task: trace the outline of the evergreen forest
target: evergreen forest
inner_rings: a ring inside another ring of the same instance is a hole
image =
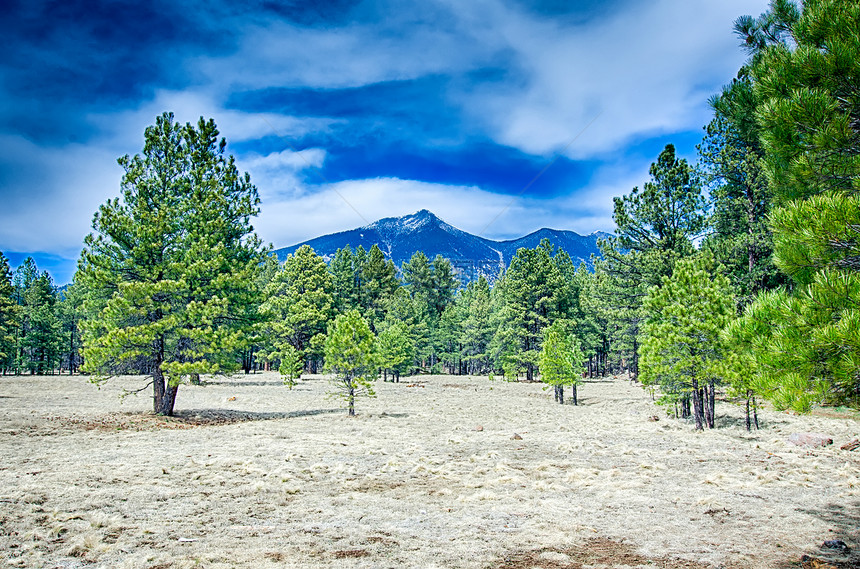
[[[559,403],[576,404],[583,379],[625,373],[648,388],[671,415],[691,420],[699,429],[714,428],[717,394],[733,398],[747,410],[747,429],[756,426],[756,406],[765,399],[778,408],[805,412],[817,405],[860,407],[860,4],[847,0],[774,0],[765,15],[738,18],[734,30],[749,55],[746,63],[709,102],[714,114],[704,129],[695,164],[679,156],[671,143],[655,157],[646,183],[614,199],[614,235],[602,241],[593,269],[574,265],[567,253],[546,240],[534,249],[520,248],[506,269],[494,278],[459,283],[450,260],[417,252],[398,268],[377,246],[340,249],[328,262],[305,245],[280,264],[251,225],[262,205],[249,175],[241,172],[212,119],[182,125],[166,112],[145,131],[143,152],[118,159],[124,171],[119,195],[98,208],[72,283],[59,289],[30,257],[14,270],[0,252],[0,368],[4,374],[86,373],[96,382],[122,374],[151,376],[154,412],[170,416],[181,384],[199,382],[201,374],[278,370],[289,387],[305,373],[331,373],[351,412],[358,393],[373,394],[373,380],[393,381],[417,373],[486,375],[495,380],[545,381]]]

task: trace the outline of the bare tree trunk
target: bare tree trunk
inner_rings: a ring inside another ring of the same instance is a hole
[[[638,341],[635,335],[633,341],[633,349],[631,371],[631,379],[634,381],[638,381]]]
[[[355,416],[354,403],[354,386],[352,382],[353,381],[349,381],[348,388],[348,416]]]
[[[694,378],[692,383],[693,405],[693,412],[696,425],[696,430],[703,430],[703,418],[704,412],[703,408],[702,393],[698,383],[698,379]]]
[[[572,395],[573,405],[578,405],[577,390],[577,386],[574,382],[574,384],[572,384]]]
[[[709,397],[708,401],[709,409],[709,428],[715,428],[715,382],[713,378],[709,380]]]
[[[701,395],[703,403],[703,412],[704,424],[709,428],[713,428],[712,423],[713,419],[711,414],[711,410],[709,402],[710,399],[708,386],[706,385],[701,388]]]

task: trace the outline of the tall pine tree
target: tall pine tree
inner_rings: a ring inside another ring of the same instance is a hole
[[[118,159],[125,171],[120,195],[100,207],[93,220],[94,233],[87,236],[79,267],[79,277],[89,292],[84,311],[93,316],[84,323],[84,368],[98,381],[121,372],[140,371],[152,376],[154,412],[171,416],[179,384],[197,374],[236,369],[235,352],[247,337],[247,330],[257,316],[258,291],[247,284],[256,280],[261,264],[261,244],[249,223],[258,213],[259,197],[247,174],[240,174],[232,157],[225,154],[226,141],[220,138],[214,121],[200,119],[197,125],[175,123],[171,113],[165,113],[146,129],[143,153]]]

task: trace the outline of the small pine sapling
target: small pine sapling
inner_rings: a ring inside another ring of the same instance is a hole
[[[329,327],[328,334],[324,344],[325,358],[325,369],[334,375],[332,382],[333,390],[330,395],[346,399],[349,417],[355,415],[354,405],[355,397],[359,395],[375,396],[371,383],[376,379],[378,367],[374,349],[374,336],[368,324],[356,309],[337,316]]]

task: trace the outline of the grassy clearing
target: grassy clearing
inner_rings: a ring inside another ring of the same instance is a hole
[[[860,549],[860,451],[841,451],[838,446],[860,436],[858,422],[851,417],[798,416],[762,410],[762,431],[746,434],[740,407],[718,404],[719,430],[695,434],[691,425],[668,419],[641,388],[623,379],[591,381],[580,388],[580,406],[557,406],[539,384],[493,382],[477,377],[423,376],[395,384],[377,383],[379,398],[357,400],[358,417],[351,419],[326,394],[327,381],[314,377],[286,390],[275,373],[207,379],[206,385],[180,387],[176,418],[153,417],[144,394],[119,401],[120,390],[145,384],[138,378],[117,379],[99,389],[76,377],[4,377],[0,382],[0,559],[10,567],[410,567],[516,568],[655,567],[676,568],[800,567],[803,554],[846,568],[849,558],[819,548],[826,539],[840,539]],[[825,432],[835,444],[822,449],[803,449],[787,444],[788,434],[801,431]]]

